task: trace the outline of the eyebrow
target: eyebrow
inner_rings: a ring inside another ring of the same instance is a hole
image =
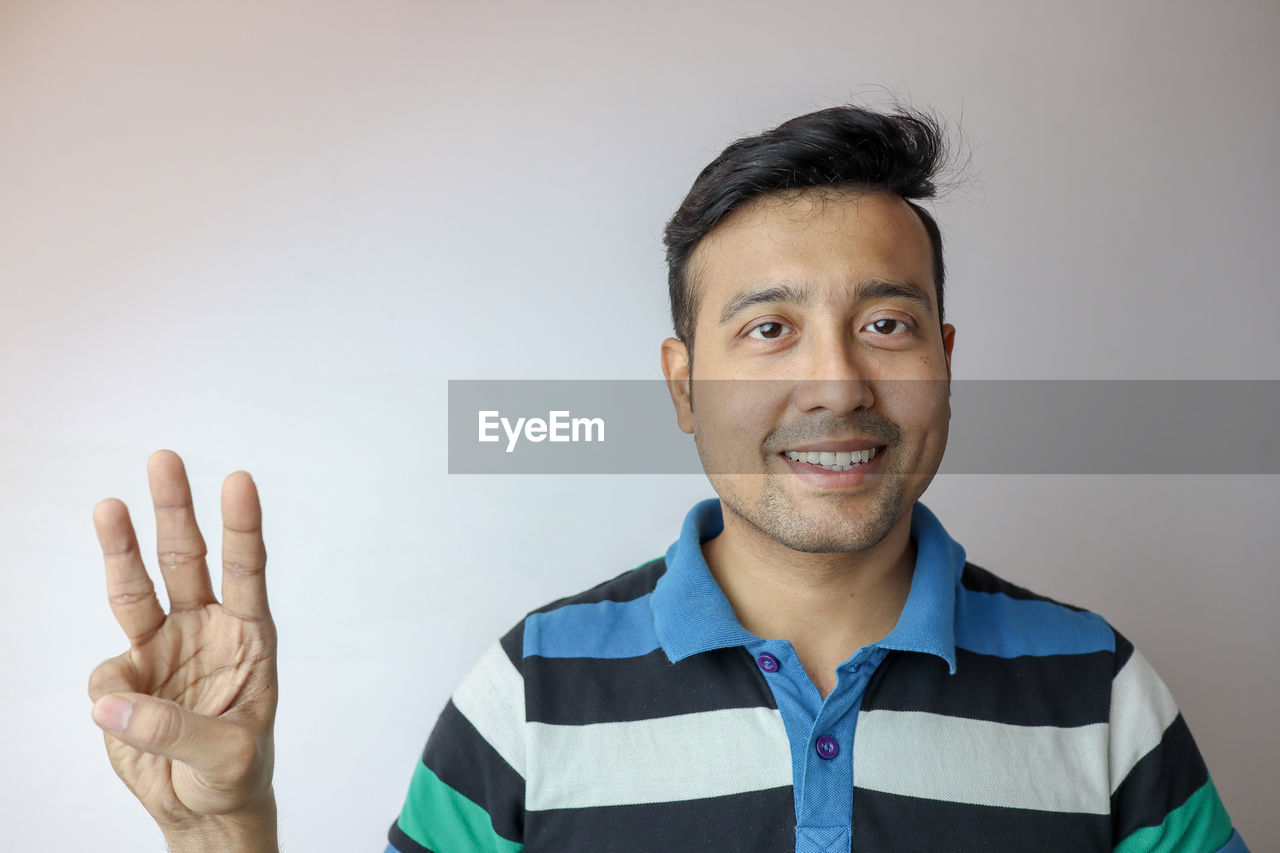
[[[790,303],[803,306],[810,302],[809,291],[790,282],[779,282],[739,293],[725,305],[720,318],[720,323],[725,324],[742,311],[755,306],[765,304]],[[882,279],[870,279],[859,284],[852,290],[855,301],[871,299],[901,299],[917,304],[932,313],[933,306],[925,291],[912,280],[894,281]]]

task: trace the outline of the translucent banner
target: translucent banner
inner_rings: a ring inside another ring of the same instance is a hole
[[[778,458],[794,448],[818,444],[876,448],[886,469],[909,474],[933,464],[921,449],[946,439],[940,474],[1280,474],[1280,380],[970,380],[946,382],[897,380],[850,383],[826,381],[694,380],[693,409],[702,443],[716,442],[704,465],[692,436],[681,431],[667,385],[661,380],[450,380],[449,385],[449,472],[455,474],[639,474],[758,473],[787,470]]]

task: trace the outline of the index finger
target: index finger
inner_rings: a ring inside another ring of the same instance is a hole
[[[266,552],[262,534],[262,519],[259,499],[255,484],[248,472],[238,471],[227,477],[224,482],[221,501],[223,524],[222,547],[223,569],[222,585],[223,607],[235,615],[246,619],[259,620],[269,618],[265,579]]]

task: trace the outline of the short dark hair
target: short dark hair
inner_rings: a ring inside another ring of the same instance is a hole
[[[699,300],[692,283],[688,264],[696,247],[726,216],[748,202],[760,197],[819,188],[890,192],[903,198],[921,219],[932,245],[934,282],[941,323],[945,272],[940,231],[932,215],[913,200],[935,197],[935,181],[946,159],[945,138],[939,121],[928,113],[898,104],[890,114],[853,106],[833,107],[794,118],[765,133],[735,140],[699,174],[686,197],[669,221],[664,232],[671,310],[676,336],[691,349]]]

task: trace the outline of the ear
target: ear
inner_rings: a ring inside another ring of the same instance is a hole
[[[955,328],[952,324],[944,324],[942,328],[943,336],[942,340],[947,370],[948,384],[952,378],[951,357],[954,344]]]
[[[661,345],[661,356],[662,368],[677,417],[677,421],[681,430],[689,435],[693,433],[693,423],[690,382],[691,376],[688,347],[676,338],[666,338]]]

